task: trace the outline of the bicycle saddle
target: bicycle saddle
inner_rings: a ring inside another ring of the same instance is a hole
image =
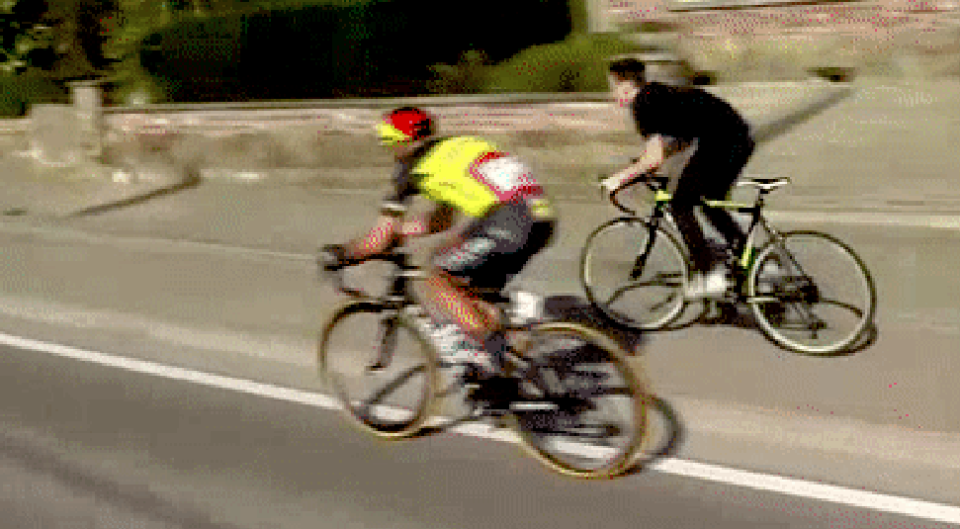
[[[747,185],[751,185],[765,191],[771,191],[775,189],[786,185],[790,183],[790,179],[785,177],[773,178],[748,178],[743,181],[743,184]]]

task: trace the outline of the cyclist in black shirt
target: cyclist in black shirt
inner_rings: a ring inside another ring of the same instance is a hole
[[[690,253],[694,270],[684,293],[688,299],[715,298],[723,295],[731,284],[723,255],[717,255],[708,243],[694,213],[702,198],[724,200],[754,150],[749,125],[729,104],[699,88],[677,87],[646,81],[644,64],[636,59],[620,59],[608,65],[614,93],[619,105],[631,108],[637,130],[646,141],[645,150],[637,162],[602,182],[603,187],[610,192],[659,167],[666,157],[691,146],[695,152],[682,171],[671,202],[673,214]],[[736,222],[726,210],[715,208],[704,208],[704,215],[730,243],[744,236]]]

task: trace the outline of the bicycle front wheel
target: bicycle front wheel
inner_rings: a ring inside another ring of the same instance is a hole
[[[582,253],[580,278],[588,300],[607,318],[620,325],[639,330],[655,330],[667,326],[680,316],[685,306],[682,289],[687,280],[688,264],[680,245],[673,235],[659,227],[653,228],[649,221],[639,218],[618,218],[601,225],[588,236]]]
[[[403,438],[417,433],[432,413],[438,381],[437,361],[432,349],[398,312],[373,301],[354,301],[348,303],[336,312],[321,333],[318,344],[319,368],[329,390],[334,394],[346,415],[364,431],[386,438]]]
[[[856,343],[872,324],[876,308],[876,293],[873,281],[865,265],[851,248],[834,237],[814,231],[796,231],[783,234],[781,238],[772,240],[759,252],[750,272],[747,288],[751,309],[761,331],[770,339],[783,347],[801,353],[823,355],[843,352]]]
[[[629,470],[643,446],[647,430],[647,408],[651,401],[645,381],[628,362],[625,354],[615,343],[598,332],[575,323],[562,322],[538,325],[533,329],[522,355],[533,366],[525,383],[535,387],[531,391],[542,396],[529,409],[521,408],[514,411],[519,436],[525,449],[547,467],[562,474],[583,478],[610,478]]]

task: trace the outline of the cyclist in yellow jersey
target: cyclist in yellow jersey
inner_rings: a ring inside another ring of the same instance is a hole
[[[404,107],[388,112],[377,126],[379,141],[395,155],[394,190],[382,202],[379,220],[364,236],[342,245],[324,246],[325,267],[332,270],[355,264],[402,243],[406,237],[426,235],[448,231],[449,235],[432,254],[423,299],[424,308],[437,320],[452,320],[464,331],[481,378],[502,380],[508,385],[484,383],[482,391],[511,391],[517,381],[502,376],[502,352],[506,347],[495,309],[481,300],[473,288],[500,289],[522,269],[531,257],[547,246],[553,235],[555,220],[550,202],[526,165],[489,142],[472,136],[437,136],[435,117],[418,108]],[[410,200],[415,194],[437,203],[431,212],[404,219]],[[471,220],[462,229],[451,230],[458,213]]]

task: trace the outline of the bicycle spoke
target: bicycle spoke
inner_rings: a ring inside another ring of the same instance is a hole
[[[755,318],[763,333],[782,346],[800,352],[812,354],[827,354],[839,352],[854,344],[870,325],[876,307],[875,290],[869,274],[855,253],[841,242],[827,235],[815,232],[790,232],[773,241],[759,253],[748,282],[749,298]]]
[[[564,473],[585,477],[600,477],[619,474],[632,459],[646,430],[646,404],[633,371],[616,350],[614,342],[609,342],[610,349],[601,346],[591,338],[596,331],[567,324],[556,323],[539,327],[533,334],[534,340],[525,354],[532,366],[527,380],[535,384],[542,395],[538,400],[555,405],[556,411],[533,411],[516,413],[525,444],[545,464]]]
[[[842,302],[838,300],[824,298],[819,301],[820,304],[828,305],[832,305],[848,310],[854,314],[859,318],[861,318],[866,314],[862,309],[851,304]]]
[[[639,282],[635,282],[624,286],[616,290],[606,302],[606,306],[610,306],[628,292],[648,286],[666,285],[666,283],[654,282],[649,282],[645,283]],[[655,310],[668,305],[675,299],[675,295],[670,295],[661,302],[650,304],[649,307]]]
[[[370,432],[382,437],[404,437],[414,434],[429,417],[438,380],[437,368],[432,353],[413,328],[395,317],[383,320],[384,305],[375,302],[359,301],[346,304],[337,312],[322,332],[318,349],[321,370],[345,412],[360,426]],[[375,328],[381,332],[369,332]]]
[[[684,306],[684,298],[676,295],[684,283],[687,265],[679,245],[672,236],[640,219],[618,219],[600,226],[588,238],[581,256],[581,282],[590,301],[605,317],[621,324],[638,329],[655,329],[664,327],[679,316]]]
[[[425,366],[417,366],[407,370],[372,395],[366,402],[362,409],[366,409],[370,406],[378,403],[392,392],[398,389],[404,383],[416,374],[425,372]]]

